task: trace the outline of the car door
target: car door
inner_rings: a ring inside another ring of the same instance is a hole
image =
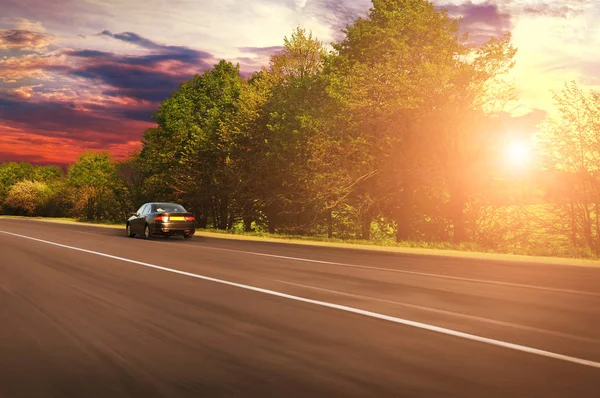
[[[133,219],[130,221],[133,233],[137,234],[141,234],[144,232],[145,222],[145,213],[146,209],[150,206],[148,204],[144,204],[137,212],[137,216]]]

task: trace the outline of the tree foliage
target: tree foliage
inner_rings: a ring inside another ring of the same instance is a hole
[[[596,92],[586,93],[574,81],[566,84],[561,92],[553,95],[558,108],[558,116],[550,119],[546,122],[538,139],[538,145],[540,149],[540,160],[542,168],[551,172],[555,177],[546,187],[549,202],[554,204],[554,210],[559,219],[559,224],[564,225],[563,233],[569,237],[575,246],[584,246],[600,253],[600,94]]]
[[[128,189],[123,180],[119,175],[117,165],[113,158],[107,153],[86,152],[70,167],[66,179],[66,185],[70,190],[73,207],[71,211],[74,216],[91,220],[114,219],[122,219],[126,217],[132,205],[129,200]]]
[[[47,184],[38,181],[24,180],[12,185],[5,200],[4,204],[20,213],[29,216],[39,215],[41,210],[48,202],[51,199],[52,193]]]
[[[343,38],[329,47],[300,27],[284,38],[282,50],[271,56],[269,64],[249,77],[242,76],[239,66],[223,60],[180,86],[154,113],[156,126],[144,132],[141,148],[121,163],[102,153],[86,153],[63,175],[60,169],[13,163],[0,165],[0,203],[31,215],[41,212],[37,197],[46,189],[55,193],[50,202],[76,216],[97,219],[123,219],[128,211],[147,201],[178,201],[194,212],[200,228],[237,229],[332,237],[435,242],[473,243],[503,251],[520,250],[528,242],[552,236],[557,243],[600,251],[600,95],[584,93],[574,82],[554,97],[559,107],[559,116],[547,122],[539,135],[540,171],[526,176],[501,176],[499,152],[505,133],[499,116],[516,95],[507,78],[516,54],[509,34],[475,46],[460,32],[461,22],[424,0],[374,0],[369,12],[346,27]]]

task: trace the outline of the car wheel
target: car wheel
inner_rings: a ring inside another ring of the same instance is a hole
[[[152,238],[151,232],[150,234],[150,229],[148,224],[146,224],[144,232],[144,237],[147,241],[148,240]]]
[[[126,232],[127,236],[131,238],[135,237],[135,235],[133,232],[132,234],[131,225],[128,223],[126,227]]]
[[[185,239],[189,239],[193,236],[190,234],[184,234],[183,237]]]

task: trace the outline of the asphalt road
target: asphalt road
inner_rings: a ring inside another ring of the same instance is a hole
[[[600,268],[453,259],[306,246],[203,238],[142,240],[127,238],[121,230],[0,218],[0,398],[39,397],[401,397],[600,397]]]

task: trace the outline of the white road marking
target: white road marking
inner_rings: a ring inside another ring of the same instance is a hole
[[[538,290],[581,295],[596,297],[600,297],[600,293],[585,291],[556,288],[541,286],[508,282],[481,279],[473,278],[459,277],[447,275],[404,270],[391,268],[360,265],[319,260],[262,253],[219,248],[201,245],[196,247],[207,249],[232,252],[251,255],[275,258],[304,262],[315,263],[343,267],[364,269],[406,274],[469,282],[489,284],[504,286]]]
[[[600,369],[600,362],[583,359],[534,348],[461,332],[450,329],[413,321],[347,306],[311,299],[247,285],[188,272],[116,256],[40,239],[0,230],[0,233],[77,251],[160,270],[212,282],[269,295],[288,299],[365,316],[407,326],[473,341],[558,360],[594,368]]]
[[[390,268],[369,266],[310,259],[269,254],[265,253],[244,251],[231,249],[227,249],[201,245],[188,245],[191,247],[230,252],[244,254],[276,258],[295,261],[314,263],[351,268],[365,269],[406,274],[444,279],[454,280],[468,282],[488,284],[502,286],[536,290],[579,295],[594,297],[600,297],[600,293],[579,290],[555,288],[544,286],[514,283],[491,280],[473,278],[459,277],[441,274],[428,273]],[[83,232],[69,229],[74,232],[96,235],[99,233]],[[155,242],[152,244],[171,244],[166,242]],[[475,261],[477,259],[467,259]]]
[[[308,285],[276,279],[264,278],[269,280],[289,285],[306,288],[313,290],[322,291],[339,295],[344,296],[380,302],[419,310],[449,316],[471,320],[501,326],[530,331],[562,338],[570,339],[593,344],[600,344],[600,340],[572,334],[558,332],[550,330],[523,325],[482,317],[429,307],[380,298],[362,295]]]

